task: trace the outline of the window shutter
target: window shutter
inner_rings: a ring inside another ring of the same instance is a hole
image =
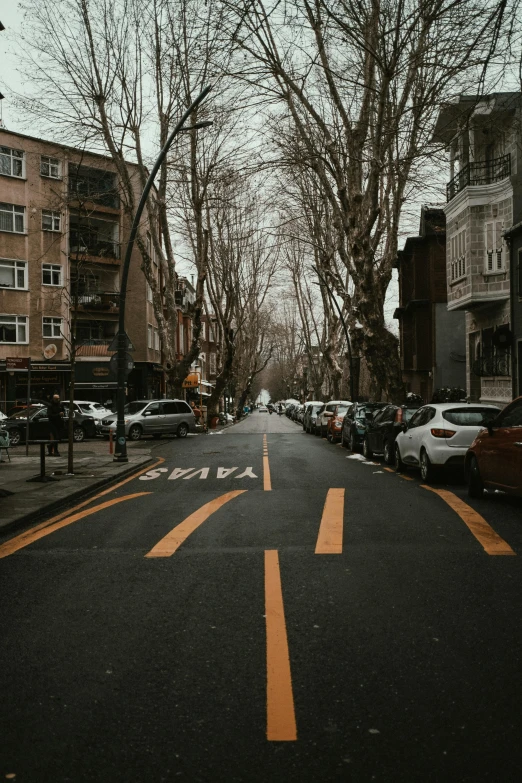
[[[496,267],[497,270],[503,270],[503,242],[502,238],[503,222],[495,222],[495,245]]]
[[[493,223],[487,223],[485,226],[485,234],[486,256],[486,271],[493,271]]]

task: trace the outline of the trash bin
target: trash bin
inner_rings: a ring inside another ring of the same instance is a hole
[[[210,425],[210,429],[215,429],[219,421],[219,416],[216,415],[211,418]]]

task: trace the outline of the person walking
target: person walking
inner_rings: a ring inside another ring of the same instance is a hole
[[[51,443],[48,444],[48,456],[60,456],[58,446],[64,434],[64,423],[65,409],[60,400],[59,394],[54,394],[47,406],[47,412],[49,423],[50,437]]]

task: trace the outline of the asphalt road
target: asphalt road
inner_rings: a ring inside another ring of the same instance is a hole
[[[220,434],[161,441],[155,446],[156,467],[38,529],[0,541],[1,606],[0,685],[0,777],[17,783],[213,781],[354,781],[450,781],[517,781],[521,778],[522,684],[522,532],[520,503],[497,495],[468,503],[463,484],[437,484],[442,496],[425,488],[414,472],[400,476],[308,434],[284,417],[258,413]]]

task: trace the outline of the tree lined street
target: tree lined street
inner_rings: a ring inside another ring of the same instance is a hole
[[[56,522],[12,536],[0,544],[4,588],[2,606],[2,775],[15,774],[18,781],[259,780],[515,780],[520,766],[520,673],[518,664],[522,535],[516,502],[493,496],[481,501],[467,501],[463,485],[436,485],[480,514],[491,527],[471,530],[447,501],[421,485],[418,475],[387,472],[382,464],[308,436],[289,419],[256,412],[243,422],[214,435],[157,443],[152,468],[76,511],[73,507]],[[505,542],[507,556],[486,554],[496,535]]]

